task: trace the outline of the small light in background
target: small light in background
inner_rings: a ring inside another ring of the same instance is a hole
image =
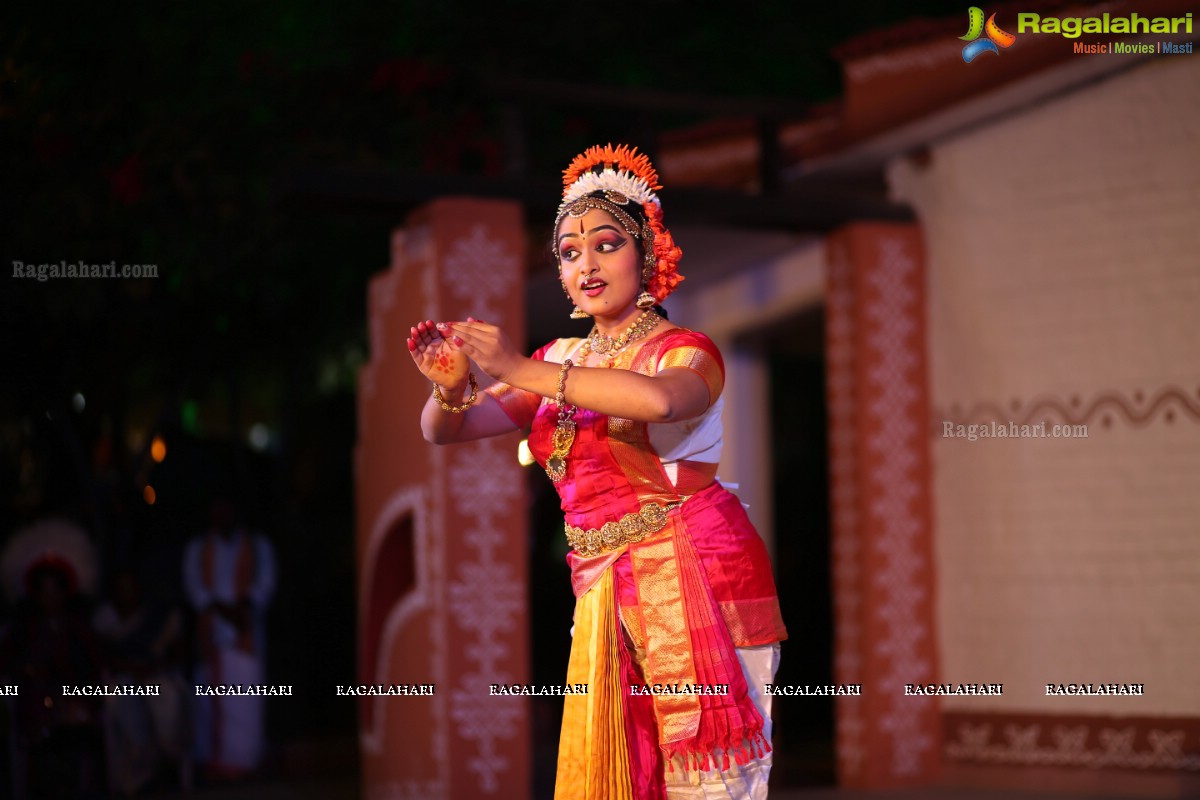
[[[198,405],[196,401],[190,400],[184,403],[181,409],[181,423],[185,431],[190,434],[196,434],[198,430]]]
[[[262,452],[267,449],[270,443],[270,432],[267,426],[262,423],[256,423],[250,427],[248,434],[248,441],[251,448],[258,452]]]
[[[83,394],[77,391],[72,398],[72,407],[76,413],[82,413],[86,406],[86,400]]]
[[[527,467],[535,464],[535,459],[529,447],[528,439],[522,439],[518,446],[518,460],[521,465]]]
[[[156,501],[156,491],[151,485],[147,484],[143,490],[143,500],[149,505],[154,505]]]
[[[152,459],[157,463],[161,463],[165,458],[167,452],[167,448],[165,442],[160,435],[156,435],[153,440],[151,446],[150,451]]]

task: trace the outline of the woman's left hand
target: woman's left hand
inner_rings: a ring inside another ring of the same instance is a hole
[[[437,328],[444,338],[449,339],[473,360],[478,367],[495,380],[505,382],[523,358],[502,330],[494,325],[470,317],[464,322],[438,323]]]

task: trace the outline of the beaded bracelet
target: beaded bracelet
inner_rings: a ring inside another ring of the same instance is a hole
[[[566,359],[561,365],[557,383],[555,401],[557,409],[562,412],[565,406],[565,385],[567,374],[573,365],[572,359]]]
[[[477,401],[477,383],[473,372],[468,375],[469,384],[471,391],[470,395],[461,406],[454,406],[447,403],[441,392],[441,387],[436,383],[433,384],[433,397],[438,403],[443,410],[452,413],[462,413],[468,410]]]

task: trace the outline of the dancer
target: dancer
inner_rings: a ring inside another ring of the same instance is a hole
[[[524,358],[500,329],[482,320],[421,323],[411,329],[408,345],[417,366],[435,385],[420,419],[426,440],[440,445],[530,429],[529,447],[560,494],[577,608],[566,683],[587,683],[589,692],[565,698],[555,795],[558,800],[677,798],[765,798],[770,764],[770,701],[762,686],[773,681],[784,631],[767,551],[736,498],[715,479],[721,448],[723,360],[710,338],[667,321],[659,305],[683,279],[677,270],[681,252],[663,223],[656,172],[647,157],[628,147],[590,147],[564,171],[564,193],[554,226],[553,247],[572,318],[591,317],[595,325],[587,338],[558,339]],[[480,394],[464,355],[497,382]]]

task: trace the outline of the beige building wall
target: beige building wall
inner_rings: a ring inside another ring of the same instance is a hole
[[[1200,55],[1149,58],[1101,82],[1038,103],[959,137],[932,145],[930,160],[896,159],[887,173],[895,198],[915,207],[927,238],[937,609],[944,682],[1004,683],[1001,697],[947,698],[943,709],[1021,714],[1200,717],[1200,326]],[[1073,424],[1088,426],[1079,438],[960,439],[943,437],[943,420],[960,423]],[[1144,683],[1145,696],[1048,697],[1046,683]]]

